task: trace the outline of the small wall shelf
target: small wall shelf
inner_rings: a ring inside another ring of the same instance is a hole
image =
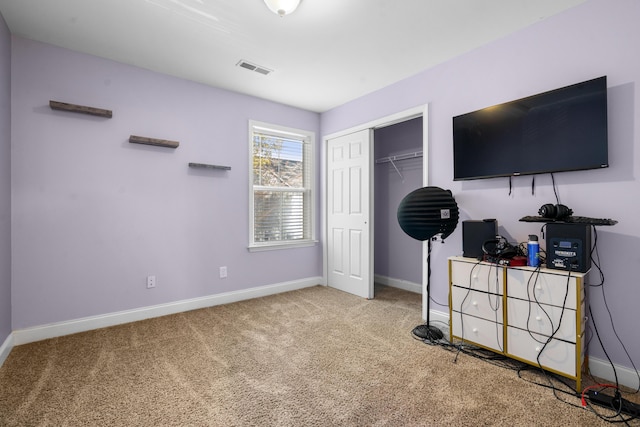
[[[56,110],[66,111],[85,114],[103,117],[108,118],[112,118],[112,111],[110,110],[91,107],[73,104],[65,103],[57,101],[50,100],[49,105],[51,109]]]
[[[210,169],[227,170],[231,170],[231,166],[226,166],[209,164],[197,163],[190,162],[188,165],[191,168],[205,168]]]
[[[179,142],[170,140],[151,138],[133,135],[131,135],[129,139],[129,143],[134,143],[148,145],[159,146],[171,148],[176,148],[179,146]]]

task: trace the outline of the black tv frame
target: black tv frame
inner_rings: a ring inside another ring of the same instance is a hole
[[[535,95],[496,105],[453,117],[454,181],[596,169],[608,167],[607,84],[606,75],[597,78]]]

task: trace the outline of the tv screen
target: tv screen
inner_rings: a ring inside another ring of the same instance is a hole
[[[493,106],[458,116],[453,118],[454,180],[465,180],[604,168],[608,166],[607,117],[607,91],[606,76],[536,95]]]

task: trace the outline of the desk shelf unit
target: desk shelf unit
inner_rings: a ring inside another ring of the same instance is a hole
[[[532,267],[507,267],[463,257],[449,257],[449,285],[450,339],[469,343],[563,376],[576,381],[576,391],[581,392],[582,371],[587,367],[586,350],[584,344],[586,318],[584,314],[585,304],[584,278],[588,274],[543,268],[537,270]]]

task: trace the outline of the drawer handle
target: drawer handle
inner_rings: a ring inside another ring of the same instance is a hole
[[[477,334],[478,333],[478,329],[477,328],[473,328],[472,331],[472,332]]]
[[[535,349],[536,352],[540,352],[541,348],[538,346],[536,346]]]
[[[542,291],[540,290],[542,290],[542,286],[538,285],[537,287],[536,285],[536,290]]]
[[[536,320],[539,321],[541,321],[541,316],[536,316]]]
[[[478,305],[477,301],[473,301],[472,304],[473,306],[477,306]]]

